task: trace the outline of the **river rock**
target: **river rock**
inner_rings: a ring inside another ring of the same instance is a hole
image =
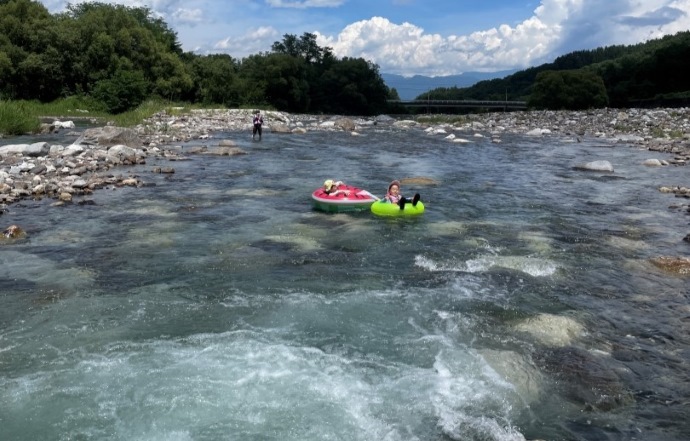
[[[0,147],[0,158],[10,154],[16,154],[28,157],[36,157],[49,155],[51,145],[46,142],[37,142],[30,144],[13,144]]]
[[[409,185],[413,184],[415,185],[434,186],[439,184],[439,182],[429,177],[405,177],[400,180],[401,184],[405,185]]]
[[[11,225],[5,229],[0,237],[4,239],[17,239],[26,237],[26,232],[20,227],[16,225]]]
[[[246,151],[238,147],[211,147],[202,153],[209,155],[226,156],[231,156],[246,155],[247,153]]]
[[[575,166],[574,169],[579,170],[585,171],[608,172],[614,172],[613,166],[609,161],[603,160],[598,160]]]
[[[355,124],[351,119],[347,118],[341,118],[334,121],[334,127],[341,129],[345,131],[354,131],[355,129]]]
[[[584,331],[584,327],[572,318],[549,314],[540,314],[534,317],[524,320],[515,326],[516,330],[529,334],[539,342],[547,346],[558,347],[570,345],[572,341],[582,335]]]
[[[539,401],[541,393],[541,385],[543,381],[541,374],[537,368],[530,363],[524,357],[517,353],[512,351],[500,351],[488,349],[478,351],[480,354],[489,365],[505,380],[514,386],[515,390],[523,402],[530,403]]]
[[[660,166],[665,165],[659,159],[651,158],[653,159],[648,159],[643,162],[643,165],[648,166]]]
[[[690,258],[684,257],[678,257],[661,256],[650,259],[651,263],[665,271],[672,274],[681,275],[690,275]]]
[[[84,152],[85,150],[84,146],[80,144],[73,144],[63,148],[59,153],[62,156],[75,156]],[[52,148],[51,150],[51,155],[52,153]]]
[[[56,128],[61,129],[73,129],[76,127],[74,122],[70,120],[71,121],[61,121],[57,120],[53,122],[53,126]]]
[[[116,162],[121,162],[128,161],[131,163],[135,163],[136,159],[136,149],[132,148],[125,145],[114,145],[108,149],[107,153],[109,157],[116,160]]]
[[[286,124],[279,123],[277,124],[271,124],[270,129],[271,133],[281,133],[285,134],[287,133],[291,133],[291,131],[290,127]]]
[[[603,354],[597,355],[589,351],[571,346],[549,350],[537,357],[537,361],[546,371],[556,378],[558,387],[568,399],[584,406],[584,410],[597,409],[601,411],[609,411],[626,405],[634,401],[632,394],[624,385],[615,370],[626,370],[621,364],[614,359]]]
[[[139,137],[136,131],[132,129],[112,126],[103,126],[105,127],[87,129],[83,132],[82,143],[95,144],[102,146],[108,146],[123,145],[134,148],[138,148],[142,146],[142,141]]]

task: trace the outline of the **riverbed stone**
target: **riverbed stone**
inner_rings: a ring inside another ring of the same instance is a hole
[[[556,379],[556,387],[570,400],[583,406],[583,410],[589,410],[610,411],[632,403],[635,399],[618,376],[617,371],[626,371],[622,364],[606,354],[599,354],[572,346],[550,349],[536,356],[537,362],[545,371]]]
[[[26,232],[20,227],[17,225],[9,225],[3,232],[1,236],[0,234],[0,239],[18,239],[23,238],[27,236]]]
[[[561,316],[550,314],[538,314],[540,315],[523,320],[515,326],[516,330],[530,335],[538,342],[547,346],[560,347],[569,345],[584,333],[584,327],[575,320],[569,317]]]
[[[669,273],[683,276],[690,275],[690,258],[685,257],[663,256],[658,256],[649,260],[657,267]]]
[[[643,162],[643,165],[648,166],[656,167],[657,166],[661,166],[663,165],[661,161],[660,160],[655,158],[650,158],[652,159],[648,159]]]
[[[577,170],[588,171],[602,172],[613,173],[614,169],[612,165],[609,161],[605,160],[596,160],[598,161],[593,161],[575,166],[574,168]]]
[[[135,149],[125,145],[118,144],[111,147],[107,150],[107,153],[110,158],[114,158],[121,162],[127,161],[131,163],[135,163],[137,154]]]
[[[513,351],[503,351],[487,349],[483,349],[478,352],[495,372],[506,381],[513,385],[517,394],[523,402],[528,403],[537,402],[542,394],[541,385],[544,381],[541,374],[537,368],[520,354]]]
[[[50,151],[50,144],[46,142],[38,142],[30,144],[13,144],[2,146],[0,146],[0,157],[7,155],[14,154],[21,155],[27,157],[35,157],[48,155]]]
[[[138,134],[134,129],[112,126],[105,126],[103,127],[86,129],[82,136],[83,138],[82,143],[96,144],[102,146],[108,146],[123,145],[135,148],[142,146],[142,141]]]
[[[291,133],[291,131],[290,127],[286,124],[278,123],[279,124],[274,124],[270,125],[270,129],[271,133],[283,133],[281,134]]]

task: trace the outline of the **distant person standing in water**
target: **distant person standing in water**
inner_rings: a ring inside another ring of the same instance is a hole
[[[261,140],[262,134],[262,128],[263,120],[262,116],[258,110],[255,113],[253,120],[253,132],[252,139],[254,140],[257,132],[259,136],[259,140]]]

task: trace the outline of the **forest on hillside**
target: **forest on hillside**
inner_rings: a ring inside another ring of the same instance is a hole
[[[481,81],[468,88],[438,88],[420,96],[416,99],[457,100],[514,100],[525,100],[531,108],[576,110],[603,107],[626,108],[632,107],[683,106],[690,105],[690,78],[687,74],[690,70],[690,31],[685,31],[672,35],[631,46],[614,46],[573,52],[557,58],[553,62],[526,69],[500,79]]]
[[[43,103],[76,95],[88,98],[100,110],[116,114],[135,108],[145,100],[151,98],[193,103],[215,104],[228,107],[261,106],[293,112],[370,115],[385,112],[389,92],[375,64],[361,58],[335,58],[330,48],[319,48],[314,34],[288,35],[274,43],[270,52],[255,54],[240,60],[225,54],[200,55],[182,51],[176,33],[146,7],[129,7],[98,2],[70,4],[64,13],[50,14],[41,3],[33,0],[0,0],[0,100],[37,100]]]
[[[99,2],[70,4],[64,13],[52,14],[36,0],[0,0],[0,101],[30,100],[45,103],[76,96],[89,100],[94,109],[116,114],[134,109],[147,99],[155,98],[175,102],[232,107],[263,107],[292,112],[361,115],[409,112],[403,106],[388,104],[388,99],[398,99],[397,91],[387,87],[376,64],[362,58],[336,57],[330,48],[317,46],[315,34],[284,35],[283,40],[274,42],[270,51],[238,59],[226,54],[201,55],[183,51],[174,31],[146,7],[130,7]],[[690,30],[637,45],[608,47],[574,52],[558,57],[554,62],[516,72],[503,78],[483,81],[466,88],[437,88],[417,98],[427,100],[525,100],[531,108],[573,110],[604,107],[687,106],[690,102]]]

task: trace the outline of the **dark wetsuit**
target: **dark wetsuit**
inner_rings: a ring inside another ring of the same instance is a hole
[[[258,115],[256,115],[253,120],[253,139],[258,132],[259,138],[260,140],[262,136],[262,128],[263,120],[262,116]]]

